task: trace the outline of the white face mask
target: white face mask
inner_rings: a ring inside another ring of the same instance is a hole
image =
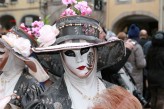
[[[6,63],[8,59],[9,54],[9,50],[8,50],[4,47],[1,45],[0,46],[0,70],[2,70]]]
[[[68,68],[72,73],[80,78],[85,78],[89,76],[89,75],[92,71],[94,67],[95,59],[95,52],[93,48],[81,48],[83,49],[75,50],[71,50],[63,51],[62,53],[63,59],[65,63]]]

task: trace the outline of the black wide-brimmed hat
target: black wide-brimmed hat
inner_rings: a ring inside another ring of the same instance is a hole
[[[45,57],[45,61],[43,63],[46,65],[47,64],[49,64],[49,62],[51,60],[53,64],[53,65],[50,66],[56,66],[61,65],[60,59],[55,57],[59,57],[59,55],[55,54],[63,50],[67,50],[84,48],[89,47],[94,47],[98,48],[98,70],[100,70],[102,69],[110,66],[113,65],[122,59],[125,54],[125,49],[123,41],[115,38],[113,40],[113,38],[106,40],[102,29],[98,21],[92,18],[83,16],[76,15],[74,16],[69,16],[58,19],[54,25],[55,26],[59,29],[59,34],[56,38],[56,40],[52,45],[45,47],[33,47],[32,50],[37,53],[41,53],[42,56],[41,56],[44,61],[44,58],[42,57]],[[48,67],[53,70],[51,71],[54,73],[59,71],[54,71],[53,67]],[[52,56],[50,60],[48,61],[46,61],[50,56],[51,54]],[[54,57],[54,61],[53,62],[53,57]]]
[[[75,15],[77,16],[71,16],[63,17],[56,21],[55,25],[59,30],[60,31],[58,36],[56,37],[56,41],[51,45],[47,47],[34,47],[33,50],[35,52],[47,52],[65,50],[73,49],[77,49],[81,48],[98,46],[107,45],[110,43],[115,42],[119,43],[123,43],[121,40],[117,39],[113,40],[113,39],[107,41],[105,40],[105,36],[103,36],[104,38],[101,37],[101,33],[103,33],[103,31],[98,21],[94,19],[85,16],[81,16]],[[65,43],[66,42],[68,43]]]

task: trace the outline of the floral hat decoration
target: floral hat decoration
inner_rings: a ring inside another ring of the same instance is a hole
[[[50,25],[45,25],[43,21],[39,20],[41,21],[34,21],[31,25],[31,27],[26,27],[24,23],[21,24],[20,27],[15,27],[17,26],[12,27],[9,32],[5,35],[2,35],[1,39],[0,40],[1,44],[5,45],[11,51],[18,56],[20,57],[18,58],[25,58],[23,59],[27,60],[29,56],[30,56],[32,52],[31,48],[34,47],[45,47],[50,45],[54,43],[56,39],[56,37],[59,33],[59,31],[54,24],[53,26]]]
[[[51,26],[51,25],[44,24],[44,22],[42,21],[35,21],[31,24],[31,28],[26,27],[24,23],[23,22],[20,26],[21,29],[27,33],[28,33],[28,34],[30,38],[31,39],[37,43],[37,46],[42,47],[46,47],[51,45],[56,41],[56,37],[59,33],[59,31],[56,27],[56,25]]]
[[[106,44],[114,40],[105,41],[105,35],[101,26],[100,27],[100,23],[96,20],[90,17],[92,10],[89,6],[87,2],[82,0],[62,0],[62,2],[67,8],[62,12],[60,17],[53,26],[54,26],[60,31],[58,35],[55,39],[55,42],[49,46],[41,46],[33,48],[33,51],[36,52],[42,52],[57,51],[70,49],[85,48],[85,47],[98,46]],[[65,44],[64,42],[68,41],[72,41],[71,40],[74,42],[72,42]],[[77,39],[78,40],[80,41],[78,43]],[[74,41],[72,40],[76,40],[77,41]],[[85,42],[86,40],[87,42],[87,43]]]
[[[61,15],[62,17],[65,16],[81,15],[84,16],[91,15],[92,11],[93,10],[89,7],[87,2],[82,0],[62,0],[62,3],[67,6],[67,8]]]

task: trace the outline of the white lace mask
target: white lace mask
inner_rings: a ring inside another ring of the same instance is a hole
[[[9,52],[6,48],[1,45],[0,46],[0,69],[1,71],[4,67],[7,61],[9,56]]]

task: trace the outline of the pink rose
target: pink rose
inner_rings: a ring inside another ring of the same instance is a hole
[[[86,1],[80,1],[82,2],[78,2],[74,7],[78,10],[80,11],[81,15],[90,15],[92,12],[92,10],[88,5]]]
[[[76,15],[75,11],[69,8],[68,8],[60,15],[63,16],[69,16]]]
[[[75,0],[62,0],[62,3],[66,5],[76,3],[78,2]]]

